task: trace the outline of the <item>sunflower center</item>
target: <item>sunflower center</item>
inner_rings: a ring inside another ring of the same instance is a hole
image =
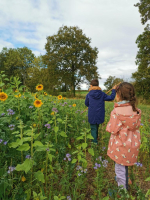
[[[36,104],[40,104],[40,101],[36,101]]]
[[[1,95],[0,97],[1,99],[5,99],[7,97],[5,95]]]

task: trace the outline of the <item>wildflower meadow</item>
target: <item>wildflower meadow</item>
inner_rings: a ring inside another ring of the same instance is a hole
[[[67,99],[61,95],[57,96],[53,96],[45,92],[42,84],[36,86],[36,93],[30,93],[24,86],[20,86],[20,81],[14,77],[10,82],[2,72],[0,79],[0,86],[1,90],[0,95],[0,199],[5,200],[28,200],[33,199],[38,200],[59,200],[63,199],[72,200],[89,199],[98,200],[121,199],[144,200],[150,198],[150,114],[150,106],[142,105],[137,106],[142,110],[142,117],[140,130],[142,141],[137,164],[129,168],[129,192],[118,187],[115,180],[114,163],[107,155],[107,148],[110,135],[106,130],[106,126],[113,108],[113,102],[107,102],[105,106],[105,122],[99,128],[98,146],[91,142],[92,138],[88,121],[86,107],[84,103],[84,99]]]

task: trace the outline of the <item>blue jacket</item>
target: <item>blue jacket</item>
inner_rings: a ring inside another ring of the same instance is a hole
[[[100,124],[104,122],[105,114],[105,101],[110,101],[114,100],[116,93],[115,89],[113,89],[111,94],[110,96],[106,94],[100,90],[92,90],[86,95],[85,104],[85,105],[90,108],[88,108],[88,120],[90,124]]]

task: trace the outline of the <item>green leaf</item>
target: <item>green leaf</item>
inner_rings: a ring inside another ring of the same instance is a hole
[[[51,162],[52,162],[52,158],[55,157],[51,154],[48,154],[48,157]]]
[[[77,159],[73,159],[71,163],[73,163],[73,164],[77,162]]]
[[[43,183],[45,183],[44,174],[40,171],[38,171],[34,173],[35,178],[39,181]]]
[[[64,131],[61,131],[59,134],[63,137],[68,137]]]
[[[146,181],[150,181],[150,177],[146,178],[145,182]]]
[[[40,141],[36,141],[33,143],[33,147],[39,146],[43,146],[43,145]]]
[[[87,160],[83,158],[81,158],[81,161],[85,163],[87,163]]]
[[[17,170],[15,171],[25,171],[26,175],[28,171],[32,168],[33,164],[33,163],[32,159],[26,159],[22,164],[18,164],[15,169]]]
[[[147,139],[148,138],[144,137],[142,139],[143,144],[144,142],[147,143]]]
[[[31,141],[31,137],[24,137],[22,140],[24,141],[22,142]]]
[[[54,200],[58,200],[60,199],[56,196],[54,196]]]
[[[145,197],[148,197],[150,194],[150,189],[149,189],[146,194]]]
[[[59,129],[59,127],[54,127],[55,134],[56,133],[57,133]]]
[[[36,148],[36,151],[46,151],[47,147],[48,146],[43,146],[45,145],[41,146],[37,146]]]
[[[31,148],[30,147],[28,143],[26,143],[22,145],[17,148],[18,151],[27,151]]]
[[[59,122],[62,122],[62,119],[61,118],[57,118],[58,123]]]
[[[13,142],[9,144],[10,149],[11,148],[15,148],[19,146],[20,145],[22,145],[23,141],[24,140],[17,139],[16,142]]]
[[[93,156],[94,156],[94,150],[90,148],[89,150],[88,148],[88,152]]]
[[[84,150],[87,146],[87,143],[82,143],[82,147]]]
[[[77,140],[79,140],[83,139],[83,136],[80,136],[75,139]]]
[[[78,150],[77,150],[72,153],[73,154],[79,153],[78,152]]]
[[[103,200],[109,200],[109,196],[107,196],[102,199]]]
[[[89,139],[94,139],[92,135],[90,134],[88,134],[87,137]]]

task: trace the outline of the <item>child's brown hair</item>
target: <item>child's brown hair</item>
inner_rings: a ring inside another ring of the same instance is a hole
[[[99,86],[99,81],[97,79],[93,79],[90,84],[90,85],[95,86]]]
[[[116,89],[116,92],[119,96],[121,101],[122,100],[126,100],[131,102],[130,103],[132,107],[133,111],[137,111],[138,113],[138,110],[136,108],[137,104],[137,100],[135,94],[135,90],[133,85],[127,82],[124,82],[120,84]]]

